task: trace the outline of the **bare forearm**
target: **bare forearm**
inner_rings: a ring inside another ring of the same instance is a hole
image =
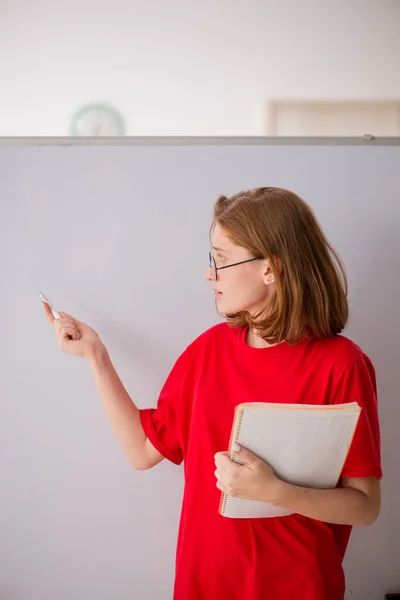
[[[133,466],[138,469],[147,468],[145,451],[146,435],[141,424],[139,411],[130,397],[122,383],[113,365],[105,347],[101,345],[91,356],[88,361],[110,425],[122,448]]]
[[[279,505],[288,510],[301,514],[310,518],[330,523],[360,526],[366,526],[375,521],[377,517],[376,508],[368,496],[361,491],[353,488],[347,487],[331,489],[315,489],[292,485],[281,481],[279,485]]]

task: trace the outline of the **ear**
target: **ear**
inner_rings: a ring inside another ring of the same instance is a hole
[[[268,286],[275,283],[275,277],[272,268],[271,263],[269,259],[266,259],[263,263],[263,280],[264,284]]]
[[[270,285],[275,283],[276,278],[274,273],[280,274],[282,267],[280,259],[273,257],[273,259],[266,259],[264,263],[263,270],[264,268],[263,275],[263,280],[266,285]]]

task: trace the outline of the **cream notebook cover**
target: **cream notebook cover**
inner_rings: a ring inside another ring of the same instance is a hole
[[[268,463],[280,479],[296,485],[318,488],[335,488],[337,484],[353,438],[361,409],[357,402],[335,405],[319,405],[264,403],[242,403],[236,407],[229,446],[230,459],[243,463],[233,450],[234,442],[242,445]],[[258,501],[237,498],[221,493],[219,513],[227,517],[236,518],[248,518],[273,517],[289,515],[290,511]]]

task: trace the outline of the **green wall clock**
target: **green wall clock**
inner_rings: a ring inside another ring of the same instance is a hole
[[[125,133],[125,125],[124,120],[120,112],[113,106],[107,103],[93,103],[82,107],[75,114],[72,119],[70,127],[70,134],[73,136],[123,136]]]

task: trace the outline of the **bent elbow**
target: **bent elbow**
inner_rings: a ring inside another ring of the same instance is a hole
[[[377,521],[378,518],[380,514],[380,508],[379,508],[370,515],[370,518],[367,524],[368,525],[370,525]]]
[[[372,506],[371,508],[365,516],[363,520],[364,521],[359,524],[361,527],[366,527],[371,525],[375,522],[376,522],[380,514],[380,506]]]
[[[139,461],[130,460],[130,463],[134,470],[142,471],[150,469],[153,465],[152,466],[149,462]]]
[[[164,456],[159,452],[156,449],[146,437],[144,446],[134,453],[130,453],[128,456],[130,461],[130,463],[135,470],[147,470],[155,466],[163,460]]]

